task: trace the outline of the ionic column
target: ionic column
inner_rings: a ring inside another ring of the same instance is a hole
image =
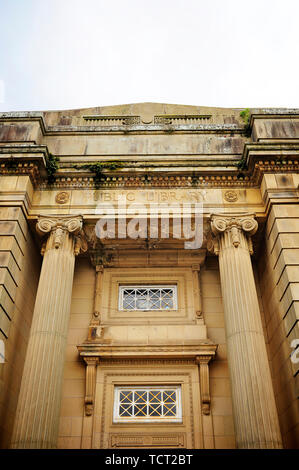
[[[208,248],[219,255],[219,262],[221,285],[224,307],[228,359],[231,381],[233,409],[237,444],[238,448],[281,448],[282,444],[265,342],[261,320],[258,300],[250,255],[252,251],[251,235],[255,233],[258,225],[253,214],[213,214],[211,218],[212,237],[209,242]]]
[[[37,293],[22,379],[11,444],[11,448],[55,448],[57,441],[65,351],[69,320],[74,270],[75,256],[82,249],[86,249],[82,231],[83,220],[81,216],[63,216],[61,217],[40,217],[37,223],[37,229],[40,234],[47,235],[47,239],[43,246],[42,252],[44,256]]]

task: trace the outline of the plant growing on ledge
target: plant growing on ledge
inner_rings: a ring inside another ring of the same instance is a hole
[[[120,168],[124,166],[124,162],[114,161],[107,161],[103,162],[98,162],[94,163],[86,164],[75,165],[75,168],[80,169],[88,169],[93,173],[95,173],[95,179],[94,177],[96,189],[100,186],[100,183],[103,172],[104,169],[113,170]]]
[[[250,114],[250,110],[249,108],[245,108],[244,110],[240,112],[240,117],[242,118],[245,125],[245,133],[248,138],[250,135],[250,126],[249,122]]]
[[[48,183],[51,184],[54,182],[55,178],[55,176],[54,176],[56,172],[59,167],[59,157],[55,156],[50,153],[49,154],[46,158],[46,170],[48,174]]]
[[[243,170],[247,170],[248,168],[248,167],[245,160],[242,158],[237,164],[237,166],[238,170],[242,171]]]

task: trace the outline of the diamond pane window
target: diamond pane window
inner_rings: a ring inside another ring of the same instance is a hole
[[[162,310],[177,310],[177,290],[176,286],[120,286],[119,297],[119,310],[132,310],[134,311],[139,310],[145,311]]]
[[[182,418],[181,405],[181,390],[180,386],[174,386],[170,387],[115,387],[114,412],[114,422],[131,421],[141,421],[145,422],[160,421],[170,421],[181,422]]]

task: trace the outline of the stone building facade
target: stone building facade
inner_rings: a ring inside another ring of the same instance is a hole
[[[4,113],[0,114],[0,427],[2,448],[186,448],[190,449],[237,448],[299,448],[298,368],[299,314],[299,111],[291,109],[259,109],[243,110],[146,103],[66,111]]]

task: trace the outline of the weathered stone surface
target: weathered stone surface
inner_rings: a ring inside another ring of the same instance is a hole
[[[240,115],[242,110],[152,103],[60,111],[0,113],[0,338],[5,346],[5,364],[0,364],[0,431],[2,447],[27,448],[116,448],[140,446],[191,448],[278,447],[293,448],[299,446],[298,363],[291,361],[291,341],[298,339],[299,165],[299,112],[295,109],[253,109]],[[114,422],[116,386],[139,387],[181,385],[182,413],[176,422]],[[174,286],[177,291],[177,308],[161,310],[123,310],[119,302],[119,287],[128,286]],[[117,219],[115,237],[100,240],[96,237],[95,226],[102,210],[114,206],[116,217],[132,204],[140,211],[148,231],[145,239],[123,236],[121,221]],[[202,245],[195,249],[185,249],[183,238],[175,238],[182,204],[193,204],[192,224],[195,220],[195,204],[203,204]],[[168,205],[172,205],[175,223],[169,226],[169,239],[160,231],[151,239],[149,209]],[[44,257],[41,270],[40,249]],[[60,158],[57,169],[54,157]]]

